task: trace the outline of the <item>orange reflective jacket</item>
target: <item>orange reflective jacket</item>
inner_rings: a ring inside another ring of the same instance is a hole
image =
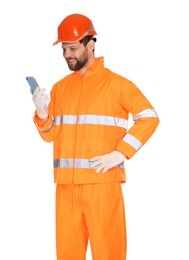
[[[51,99],[48,107],[49,117],[47,121],[44,125],[40,125],[38,117],[34,114],[34,120],[40,135],[47,142],[54,141],[54,179],[56,183],[74,184],[95,183],[118,181],[125,182],[125,172],[123,164],[114,167],[104,174],[95,172],[95,169],[90,168],[89,161],[90,158],[108,153],[117,150],[123,153],[129,159],[141,148],[154,132],[159,122],[157,114],[153,107],[150,103],[137,87],[129,80],[115,73],[104,67],[104,61],[102,57],[96,59],[96,62],[82,75],[78,72],[74,72],[62,79],[54,85],[51,91]],[[133,117],[134,123],[130,129],[128,129],[128,117],[130,112]]]

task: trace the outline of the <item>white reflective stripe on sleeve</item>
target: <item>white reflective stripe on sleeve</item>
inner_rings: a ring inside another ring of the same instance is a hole
[[[63,158],[59,159],[55,159],[54,162],[54,168],[82,168],[89,169],[90,167],[90,163],[88,159],[66,159]],[[118,165],[117,166],[117,167],[124,168],[124,162]]]
[[[125,129],[127,129],[128,125],[128,120],[126,119],[115,117],[106,116],[94,115],[79,115],[78,118],[78,124],[93,124],[110,126],[114,126],[121,127]],[[77,122],[77,116],[75,115],[62,115],[64,116],[59,116],[55,117],[55,122],[57,125],[64,124],[76,124]]]
[[[43,133],[49,132],[52,127],[53,127],[54,123],[53,123],[50,125],[49,126],[47,129],[43,130],[41,130],[39,129],[40,132]]]
[[[34,122],[36,126],[39,131],[39,132],[44,133],[49,132],[54,125],[54,119],[51,115],[52,122],[47,128],[42,130],[41,127],[38,126],[37,122]]]
[[[130,145],[136,150],[138,151],[142,146],[141,142],[136,138],[133,136],[129,134],[126,134],[124,138],[123,137],[123,141],[124,141]]]
[[[144,110],[139,113],[133,117],[134,122],[135,121],[140,118],[151,117],[158,118],[157,112],[153,109],[147,109],[145,110]]]

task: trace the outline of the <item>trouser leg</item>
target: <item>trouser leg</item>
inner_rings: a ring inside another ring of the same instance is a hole
[[[56,188],[56,242],[57,256],[57,260],[86,260],[86,252],[88,240],[88,231],[85,223],[85,219],[77,204],[74,200],[75,189],[77,192],[77,188],[78,187],[74,188],[70,185],[60,185],[58,184]]]
[[[116,182],[116,183],[95,184],[83,186],[85,201],[86,201],[84,209],[87,224],[89,231],[90,241],[93,258],[93,260],[126,260],[126,230],[125,213],[123,197],[121,184]]]

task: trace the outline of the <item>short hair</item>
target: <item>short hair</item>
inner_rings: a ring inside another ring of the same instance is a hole
[[[92,40],[95,42],[96,42],[96,38],[92,36],[86,36],[86,37],[80,40],[80,44],[81,42],[85,47],[91,39]]]

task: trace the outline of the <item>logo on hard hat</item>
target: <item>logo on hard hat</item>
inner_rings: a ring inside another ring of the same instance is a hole
[[[74,30],[74,34],[75,36],[79,36],[78,32],[75,28]]]

